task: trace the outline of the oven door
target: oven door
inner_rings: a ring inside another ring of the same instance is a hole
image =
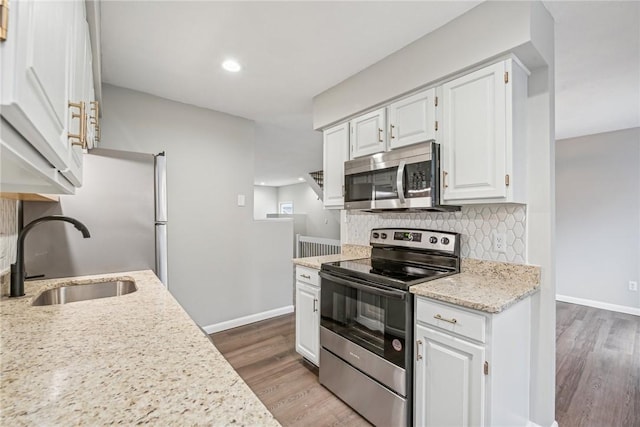
[[[331,332],[360,347],[403,370],[407,368],[408,358],[411,354],[411,331],[412,307],[409,292],[380,286],[354,278],[341,276],[321,271],[321,326]]]

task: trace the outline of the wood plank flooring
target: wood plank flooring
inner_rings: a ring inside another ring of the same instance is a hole
[[[295,316],[290,314],[210,335],[215,345],[273,415],[284,426],[371,426],[367,421],[318,383],[318,369],[303,359],[295,350]]]
[[[640,317],[559,302],[557,306],[556,411],[556,419],[561,427],[598,427],[611,426],[640,427]],[[295,352],[295,317],[291,314],[211,335],[216,346],[283,426],[368,426],[366,421],[318,383],[318,370]]]
[[[561,427],[613,426],[640,427],[640,318],[636,316],[572,304],[557,302],[556,310],[556,419]]]

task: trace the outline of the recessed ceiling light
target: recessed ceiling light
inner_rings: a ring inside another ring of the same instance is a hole
[[[300,181],[304,181],[304,178],[303,177],[299,177],[298,180]]]
[[[260,182],[260,185],[264,185],[267,183],[264,182]]]
[[[230,72],[238,72],[240,71],[242,67],[241,66],[237,61],[232,59],[227,59],[229,60],[225,60],[222,64],[223,69],[224,69]]]

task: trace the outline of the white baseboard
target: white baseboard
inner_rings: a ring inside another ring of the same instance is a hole
[[[533,422],[529,420],[529,421],[526,426],[527,427],[543,427]],[[550,427],[559,427],[557,421],[554,421]]]
[[[639,316],[640,316],[640,308],[631,307],[606,303],[598,301],[573,297],[561,295],[556,295],[556,299],[557,301],[570,303],[592,307],[612,311]]]
[[[241,326],[278,316],[290,313],[294,311],[294,305],[290,305],[288,306],[282,307],[246,316],[222,322],[202,327],[208,335],[217,332]]]

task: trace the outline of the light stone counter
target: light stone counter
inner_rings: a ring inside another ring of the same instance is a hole
[[[341,247],[342,254],[318,256],[314,257],[294,258],[293,261],[294,264],[316,269],[320,270],[322,262],[323,263],[357,259],[370,257],[371,253],[371,247],[367,246],[346,244]]]
[[[246,425],[275,426],[279,424],[151,271],[142,271],[73,278],[74,283],[90,283],[105,278],[132,278],[139,288],[129,295],[52,306],[32,307],[31,300],[43,289],[56,287],[70,279],[59,279],[25,282],[26,297],[14,299],[3,297],[0,301],[0,425],[94,425],[117,424],[129,425],[147,423],[154,425]]]
[[[538,291],[540,280],[540,268],[535,266],[469,259],[462,259],[461,272],[462,273],[412,286],[409,290],[414,294],[490,313],[499,313],[518,301]]]

